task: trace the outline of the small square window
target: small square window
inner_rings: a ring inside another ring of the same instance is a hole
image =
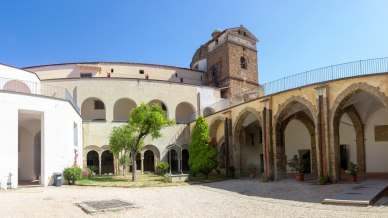
[[[180,78],[180,82],[183,83],[183,78]]]
[[[99,100],[95,100],[94,103],[94,109],[96,110],[101,109],[105,109],[104,104],[103,102]]]
[[[92,76],[92,74],[90,73],[81,73],[80,76],[82,78],[91,78]]]
[[[144,74],[144,70],[139,70],[139,74]]]
[[[218,39],[215,40],[215,45],[218,45]]]
[[[175,73],[175,77],[178,77],[178,73]]]

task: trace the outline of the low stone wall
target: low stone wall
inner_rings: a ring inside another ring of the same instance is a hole
[[[168,175],[167,181],[171,183],[178,182],[185,182],[189,180],[189,174],[181,174],[177,175]]]

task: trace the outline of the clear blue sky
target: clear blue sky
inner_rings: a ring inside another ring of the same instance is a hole
[[[149,63],[188,67],[193,54],[198,47],[210,39],[210,33],[215,29],[233,27],[243,24],[258,38],[259,77],[260,83],[266,82],[307,70],[339,63],[363,59],[388,56],[388,1],[362,0],[322,1],[300,0],[286,1],[254,0],[250,1],[208,0],[185,1],[181,0],[171,1],[128,0],[124,1],[88,0],[45,1],[37,0],[1,0],[0,9],[0,62],[19,67],[44,64],[89,61],[117,61]]]

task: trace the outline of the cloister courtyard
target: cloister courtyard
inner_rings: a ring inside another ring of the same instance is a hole
[[[169,187],[127,188],[105,187],[89,187],[75,186],[24,188],[0,192],[0,209],[2,217],[125,217],[274,217],[388,217],[387,199],[383,198],[374,206],[363,207],[326,205],[320,203],[324,198],[338,192],[356,185],[344,181],[329,185],[321,186],[312,180],[299,183],[290,178],[279,181],[263,183],[258,179],[236,179],[198,185],[175,186]],[[132,203],[134,208],[115,211],[111,211],[89,215],[75,204],[86,201],[111,200],[116,199]]]

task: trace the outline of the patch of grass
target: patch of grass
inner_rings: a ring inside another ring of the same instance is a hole
[[[123,176],[119,175],[107,176],[95,176],[88,178],[84,178],[76,181],[76,185],[87,186],[91,186],[114,187],[153,187],[172,186],[187,185],[184,183],[170,183],[166,182],[164,177],[162,175],[152,174],[138,174],[135,182],[130,181],[132,179],[131,175]]]
[[[88,178],[84,178],[76,181],[75,184],[82,186],[89,186],[112,187],[155,187],[176,186],[180,186],[185,185],[205,183],[212,182],[227,180],[228,178],[224,175],[213,174],[209,175],[208,180],[202,175],[199,174],[195,177],[190,176],[189,182],[184,182],[170,183],[166,182],[165,178],[161,175],[150,173],[148,174],[137,174],[137,180],[134,182],[131,181],[131,175],[124,176],[120,175],[106,176],[95,176]]]

